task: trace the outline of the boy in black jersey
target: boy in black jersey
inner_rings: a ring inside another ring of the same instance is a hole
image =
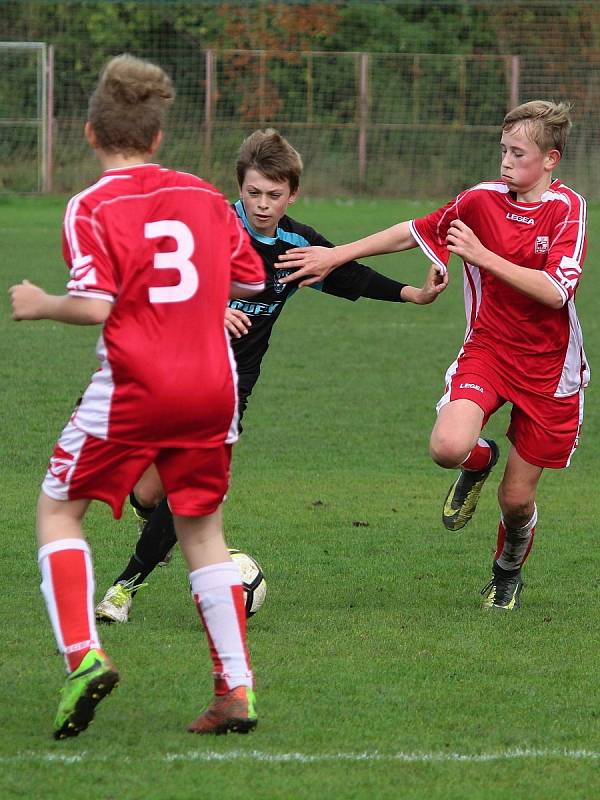
[[[331,243],[313,229],[287,216],[287,208],[297,197],[302,166],[300,155],[276,130],[256,130],[241,145],[236,166],[240,197],[234,207],[256,250],[262,257],[266,273],[265,290],[250,300],[232,299],[226,311],[225,324],[230,336],[238,373],[238,401],[240,421],[260,372],[261,362],[268,348],[271,331],[286,302],[299,289],[295,283],[280,284],[280,279],[293,271],[278,263],[278,257],[294,246],[318,245],[332,247]],[[131,496],[131,501],[137,514],[145,523],[134,553],[125,569],[118,577],[96,609],[98,620],[127,622],[133,596],[143,580],[163,560],[176,541],[171,514],[155,469],[151,467],[140,480]],[[388,278],[361,264],[352,261],[331,272],[323,282],[312,287],[323,292],[354,301],[361,297],[394,302],[432,303],[446,287],[448,276],[441,276],[433,264],[422,288],[415,288]]]

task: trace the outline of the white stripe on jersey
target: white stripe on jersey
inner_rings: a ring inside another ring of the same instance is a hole
[[[99,299],[111,303],[111,304],[115,302],[115,297],[111,294],[106,292],[102,292],[100,289],[96,291],[69,291],[69,296],[78,296],[83,297],[89,299]]]
[[[265,286],[265,282],[249,283],[243,283],[236,281],[232,281],[231,284],[237,289],[248,289],[256,291],[258,293],[264,290]]]
[[[466,328],[464,341],[466,342],[472,331],[474,323],[478,315],[482,296],[481,285],[481,274],[479,268],[465,262],[463,262],[463,286],[466,320]]]
[[[441,275],[445,275],[447,271],[446,265],[441,261],[437,255],[422,238],[418,233],[414,224],[414,220],[409,220],[409,228],[413,237],[421,249],[430,260],[439,266]]]
[[[226,444],[233,444],[238,441],[239,435],[239,412],[238,389],[238,380],[237,365],[230,342],[231,340],[229,333],[224,326],[224,332],[232,377],[234,389],[234,398],[235,400],[234,411],[225,441]]]
[[[565,354],[561,377],[554,395],[556,397],[570,396],[589,384],[590,372],[586,356],[583,347],[583,337],[573,298],[568,300],[569,326],[569,339]],[[582,373],[582,363],[586,365]]]
[[[110,362],[108,361],[107,352],[102,334],[97,341],[96,354],[101,364],[100,369],[95,372],[83,396],[80,404],[72,416],[73,423],[94,437],[104,440],[108,438],[109,417],[111,408],[113,394],[115,389]]]
[[[75,224],[77,217],[77,212],[82,199],[95,190],[113,181],[130,177],[127,175],[111,175],[109,176],[104,176],[92,186],[76,195],[69,201],[65,214],[64,223],[64,229],[72,260],[82,256],[77,237]]]
[[[569,300],[568,294],[562,285],[555,279],[553,275],[545,271],[542,271],[541,274],[545,276],[549,280],[553,286],[559,293],[562,299],[562,306]]]
[[[579,262],[582,257],[585,244],[585,239],[587,219],[587,205],[585,199],[580,195],[572,190],[568,190],[579,200],[579,212],[577,221],[570,219],[572,207],[571,197],[565,192],[550,190],[542,194],[542,202],[559,201],[565,203],[568,208],[567,216],[561,225],[559,231],[552,242],[552,246],[558,240],[568,224],[578,224],[578,233],[573,254],[573,258]]]
[[[462,193],[463,194],[476,190],[481,189],[487,191],[494,191],[505,194],[509,194],[509,189],[507,185],[500,181],[495,182],[491,181],[483,182],[469,189]]]

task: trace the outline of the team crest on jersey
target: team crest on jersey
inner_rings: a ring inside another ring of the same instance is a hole
[[[276,276],[274,279],[273,287],[275,292],[279,293],[283,292],[287,285],[286,284],[279,283],[279,278],[287,277],[295,271],[291,269],[275,269]]]
[[[537,236],[535,243],[535,253],[538,254],[543,253],[547,253],[549,249],[549,236]]]
[[[50,459],[49,467],[49,471],[52,475],[63,483],[67,483],[71,478],[75,465],[75,459],[74,455],[69,453],[57,445],[54,453]]]

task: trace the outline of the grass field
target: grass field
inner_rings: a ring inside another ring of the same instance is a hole
[[[588,393],[582,445],[569,471],[545,473],[539,493],[540,520],[535,551],[527,566],[522,611],[504,616],[481,612],[478,591],[488,580],[497,524],[495,493],[501,470],[489,479],[476,517],[464,532],[453,536],[442,529],[439,510],[452,476],[430,463],[426,446],[446,366],[453,360],[463,336],[462,281],[456,261],[449,290],[434,306],[423,308],[361,300],[355,305],[306,290],[289,304],[278,325],[235,452],[233,484],[225,510],[229,544],[251,552],[263,565],[270,588],[264,608],[248,625],[256,676],[261,724],[253,735],[205,739],[183,731],[211,696],[210,663],[189,593],[181,554],[150,577],[151,586],[138,595],[129,625],[102,629],[103,643],[123,673],[120,689],[100,707],[94,726],[75,740],[53,742],[50,730],[63,675],[40,592],[33,532],[35,499],[51,447],[95,364],[93,348],[98,331],[49,323],[12,323],[5,292],[0,301],[0,392],[2,396],[2,486],[0,736],[0,797],[136,800],[350,798],[388,799],[593,798],[600,794],[600,719],[597,537],[600,412],[594,383]],[[3,287],[27,277],[58,293],[65,286],[59,234],[63,199],[0,200]],[[340,242],[429,210],[431,204],[304,201],[296,205],[294,214]],[[95,556],[98,590],[103,592],[128,559],[136,531],[128,515],[119,524],[97,503],[86,525]],[[599,351],[597,242],[600,237],[600,206],[590,209],[590,250],[578,304],[592,366]],[[417,251],[372,261],[382,271],[406,281],[419,282],[427,265]],[[504,410],[487,427],[506,452]]]

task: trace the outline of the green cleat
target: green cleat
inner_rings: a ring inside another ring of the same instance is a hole
[[[54,739],[61,739],[77,736],[81,732],[86,729],[93,719],[96,705],[118,685],[119,675],[110,661],[103,651],[98,649],[92,649],[86,655],[77,669],[69,675],[61,691],[61,697],[56,717],[54,723]]]
[[[492,451],[492,456],[489,466],[484,470],[473,471],[461,468],[459,476],[449,489],[442,512],[442,523],[448,530],[457,531],[463,528],[471,519],[476,509],[483,486],[499,457],[499,448],[493,440],[485,439]]]
[[[494,561],[493,570],[493,576],[489,583],[481,590],[484,600],[482,606],[485,609],[495,609],[507,611],[512,611],[520,609],[520,596],[524,586],[520,568],[515,570],[508,571],[501,568]]]

